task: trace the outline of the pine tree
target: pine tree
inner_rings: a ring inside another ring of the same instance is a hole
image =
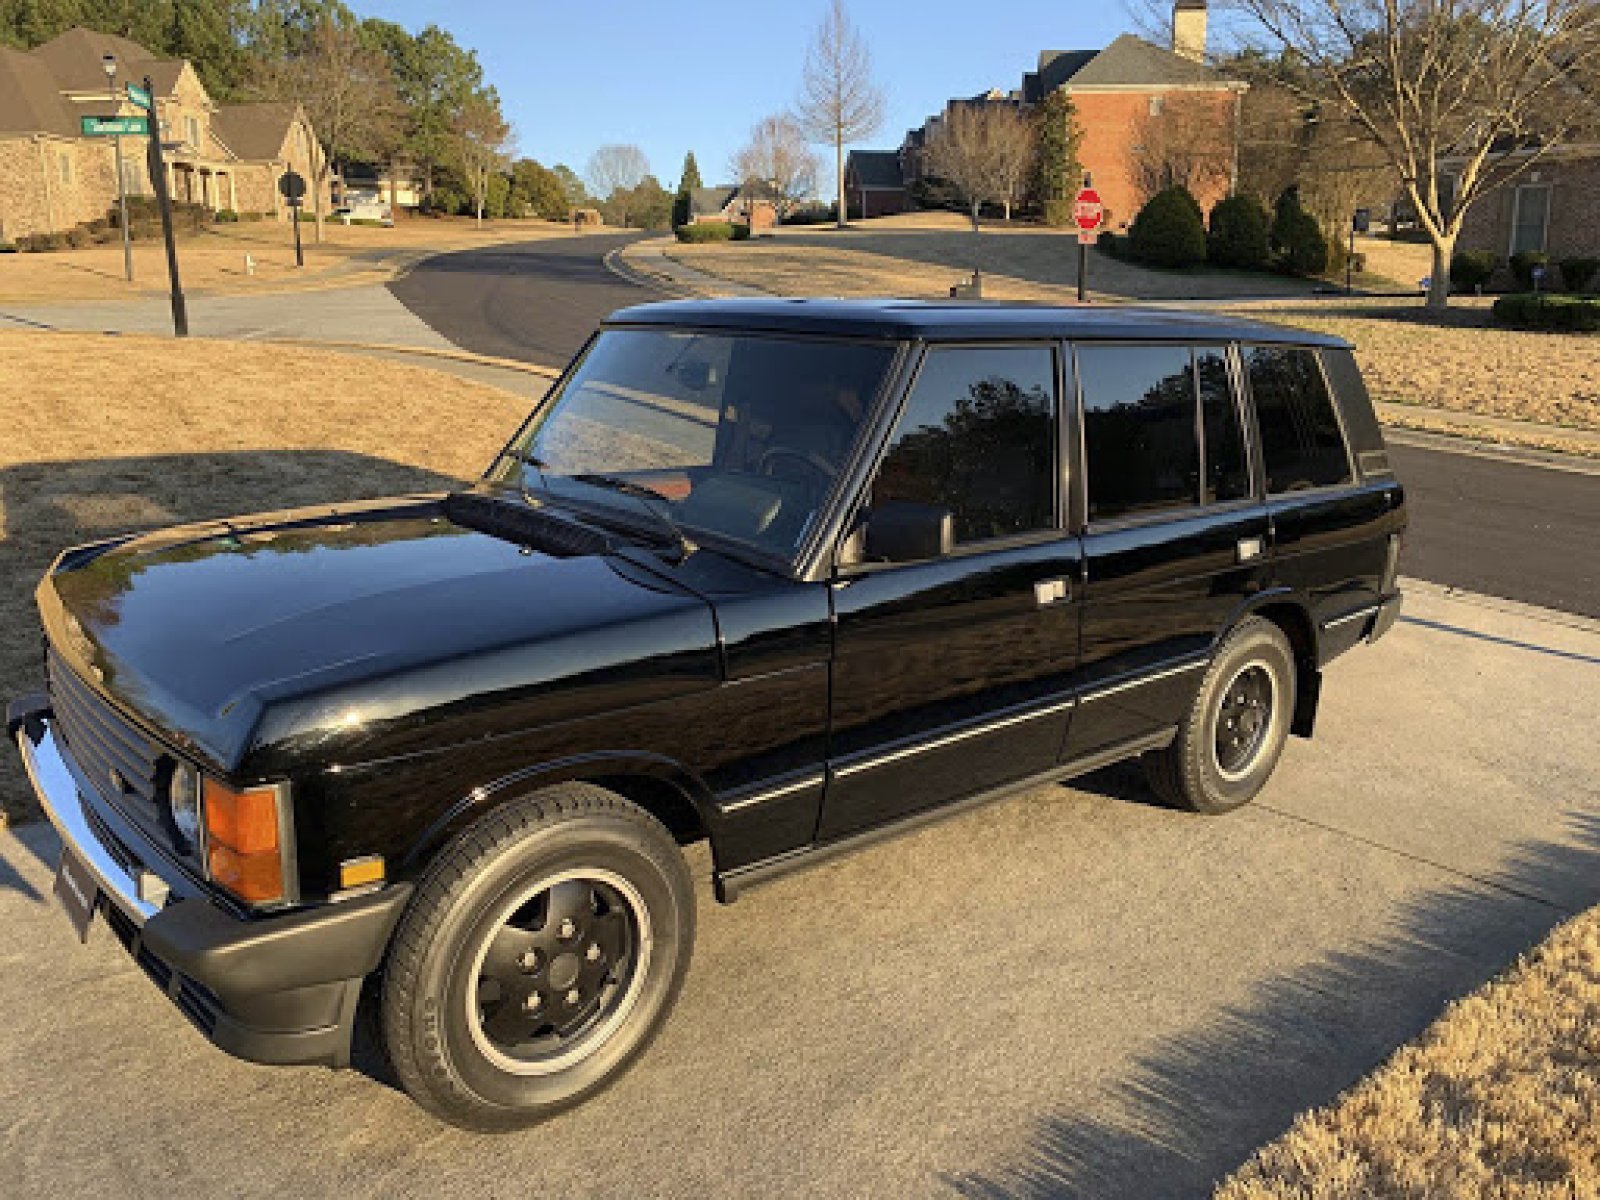
[[[1049,225],[1068,225],[1073,220],[1072,205],[1082,181],[1082,169],[1078,157],[1082,134],[1072,100],[1064,90],[1058,89],[1048,94],[1038,109],[1036,196],[1046,221]]]
[[[691,149],[686,155],[683,165],[679,185],[673,203],[671,213],[671,226],[675,228],[688,224],[691,216],[691,200],[693,190],[703,187],[703,183],[694,154]]]

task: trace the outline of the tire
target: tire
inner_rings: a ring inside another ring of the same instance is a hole
[[[1160,801],[1172,807],[1210,815],[1230,812],[1253,799],[1273,772],[1289,731],[1295,706],[1296,670],[1291,648],[1281,628],[1265,618],[1246,617],[1224,638],[1170,746],[1144,755],[1147,779]]]
[[[401,1085],[423,1108],[458,1127],[493,1132],[532,1125],[591,1097],[616,1079],[649,1044],[673,1006],[690,962],[696,925],[692,881],[681,851],[665,828],[629,801],[590,784],[568,783],[540,791],[492,811],[458,836],[428,869],[397,929],[381,983],[380,1014],[384,1046]]]

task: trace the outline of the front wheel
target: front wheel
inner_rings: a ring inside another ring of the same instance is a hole
[[[1260,791],[1275,767],[1287,736],[1296,700],[1296,676],[1292,650],[1282,630],[1270,620],[1251,616],[1235,627],[1223,641],[1171,745],[1145,755],[1147,778],[1159,798],[1168,805],[1206,814],[1220,814],[1244,805]]]
[[[694,935],[694,899],[688,869],[674,840],[657,821],[619,796],[589,785],[566,784],[511,802],[463,832],[430,868],[396,934],[383,980],[381,1010],[385,1045],[404,1088],[423,1107],[457,1126],[488,1131],[524,1127],[589,1098],[617,1077],[658,1032],[675,999],[688,967]]]

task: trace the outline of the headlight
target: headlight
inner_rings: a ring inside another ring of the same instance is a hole
[[[169,786],[169,801],[173,822],[180,835],[193,847],[198,847],[201,827],[200,810],[201,787],[199,773],[186,763],[178,763],[173,770]]]

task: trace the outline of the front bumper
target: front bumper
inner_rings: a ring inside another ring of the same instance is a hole
[[[93,877],[99,890],[96,909],[142,969],[215,1045],[236,1056],[260,1063],[348,1066],[355,1013],[364,979],[376,969],[412,888],[403,882],[351,900],[260,920],[243,920],[192,891],[181,898],[160,879],[162,862],[151,848],[119,840],[75,776],[71,760],[53,734],[48,698],[32,695],[10,705],[5,726],[19,747],[27,774],[48,818]]]

